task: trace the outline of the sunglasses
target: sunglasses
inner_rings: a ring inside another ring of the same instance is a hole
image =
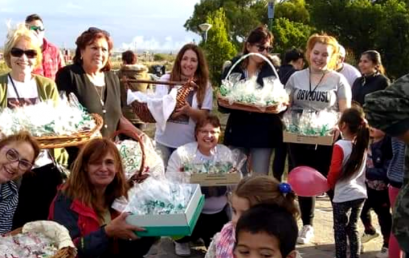
[[[15,149],[11,148],[7,150],[6,155],[7,160],[11,162],[18,162],[18,168],[24,171],[27,171],[31,169],[33,165],[33,164],[28,161],[25,159],[21,158],[19,153]]]
[[[268,53],[269,53],[274,49],[270,46],[256,45],[255,45],[258,49],[259,52],[264,52],[266,49]]]
[[[37,55],[37,51],[35,50],[30,49],[26,50],[23,50],[19,48],[12,48],[10,52],[11,55],[15,57],[22,57],[24,53],[27,57],[28,58],[35,58]]]
[[[110,37],[110,35],[107,31],[100,29],[96,27],[89,27],[89,29],[85,32],[90,33],[103,33],[105,36]]]
[[[29,26],[29,30],[32,30],[37,32],[41,32],[45,31],[45,28],[40,26]]]

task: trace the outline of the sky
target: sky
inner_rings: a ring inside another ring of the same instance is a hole
[[[201,0],[112,0],[108,1],[102,0],[70,0],[66,1],[58,0],[0,0],[0,43],[4,44],[9,22],[13,25],[24,21],[26,16],[33,13],[37,13],[42,17],[46,31],[45,37],[51,42],[62,48],[75,48],[75,40],[81,33],[91,27],[97,27],[108,31],[113,38],[115,50],[119,51],[127,49],[148,50],[157,52],[176,51],[187,42],[200,41],[199,35],[186,31],[183,26],[187,19],[192,16],[195,4]]]

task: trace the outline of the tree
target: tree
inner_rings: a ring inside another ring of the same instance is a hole
[[[227,60],[231,59],[235,56],[237,52],[233,44],[228,40],[228,36],[226,28],[226,18],[225,13],[223,8],[210,13],[207,18],[206,22],[212,24],[212,28],[208,32],[207,42],[201,42],[201,47],[204,49],[208,62],[211,79],[214,86],[218,86],[220,84],[222,68],[223,63]]]
[[[304,48],[309,37],[312,33],[314,29],[309,26],[299,22],[295,22],[291,21],[286,18],[279,18],[274,21],[274,23],[272,31],[274,36],[274,52],[283,53],[289,49],[294,47],[303,49]]]

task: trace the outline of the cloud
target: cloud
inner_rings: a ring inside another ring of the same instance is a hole
[[[131,49],[139,51],[159,51],[157,50],[164,51],[170,51],[179,50],[184,44],[192,42],[192,38],[186,37],[184,39],[175,41],[172,37],[168,36],[161,40],[157,38],[153,37],[146,39],[142,36],[137,36],[133,38],[132,43],[123,43],[121,49],[122,50]]]
[[[65,8],[69,9],[82,10],[83,8],[83,7],[77,4],[75,4],[72,2],[68,2],[67,4],[66,2]]]

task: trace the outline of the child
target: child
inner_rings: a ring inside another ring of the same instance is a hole
[[[284,258],[293,258],[297,257],[297,253],[295,250],[296,242],[298,235],[298,230],[297,223],[293,215],[284,208],[278,205],[271,205],[261,204],[251,208],[242,215],[239,220],[236,227],[236,244],[234,250],[235,258],[241,258],[248,257],[252,258],[259,257]]]
[[[370,136],[372,139],[368,152],[366,166],[366,181],[368,198],[364,204],[361,215],[361,220],[365,228],[362,238],[362,243],[368,242],[379,235],[372,224],[370,210],[373,209],[377,215],[383,237],[383,245],[381,251],[375,256],[378,258],[388,257],[389,236],[390,236],[392,220],[390,210],[390,206],[388,188],[388,181],[387,172],[392,156],[392,151],[391,138],[381,131],[374,128],[370,128]]]
[[[333,205],[334,227],[336,254],[336,258],[347,258],[347,236],[350,244],[350,258],[358,258],[360,254],[360,241],[357,227],[357,223],[364,201],[367,197],[365,181],[365,172],[366,152],[369,141],[369,129],[361,108],[357,107],[347,109],[343,112],[338,125],[340,129],[343,139],[338,141],[334,144],[330,170],[328,176],[328,184],[334,191]]]
[[[282,207],[296,218],[299,214],[298,208],[295,202],[295,196],[288,184],[284,183],[279,183],[275,178],[267,176],[256,175],[242,179],[232,194],[230,200],[233,212],[232,221],[226,224],[220,233],[216,234],[208,249],[205,258],[233,258],[233,250],[235,242],[235,227],[241,215],[251,207],[260,204],[275,204]]]

